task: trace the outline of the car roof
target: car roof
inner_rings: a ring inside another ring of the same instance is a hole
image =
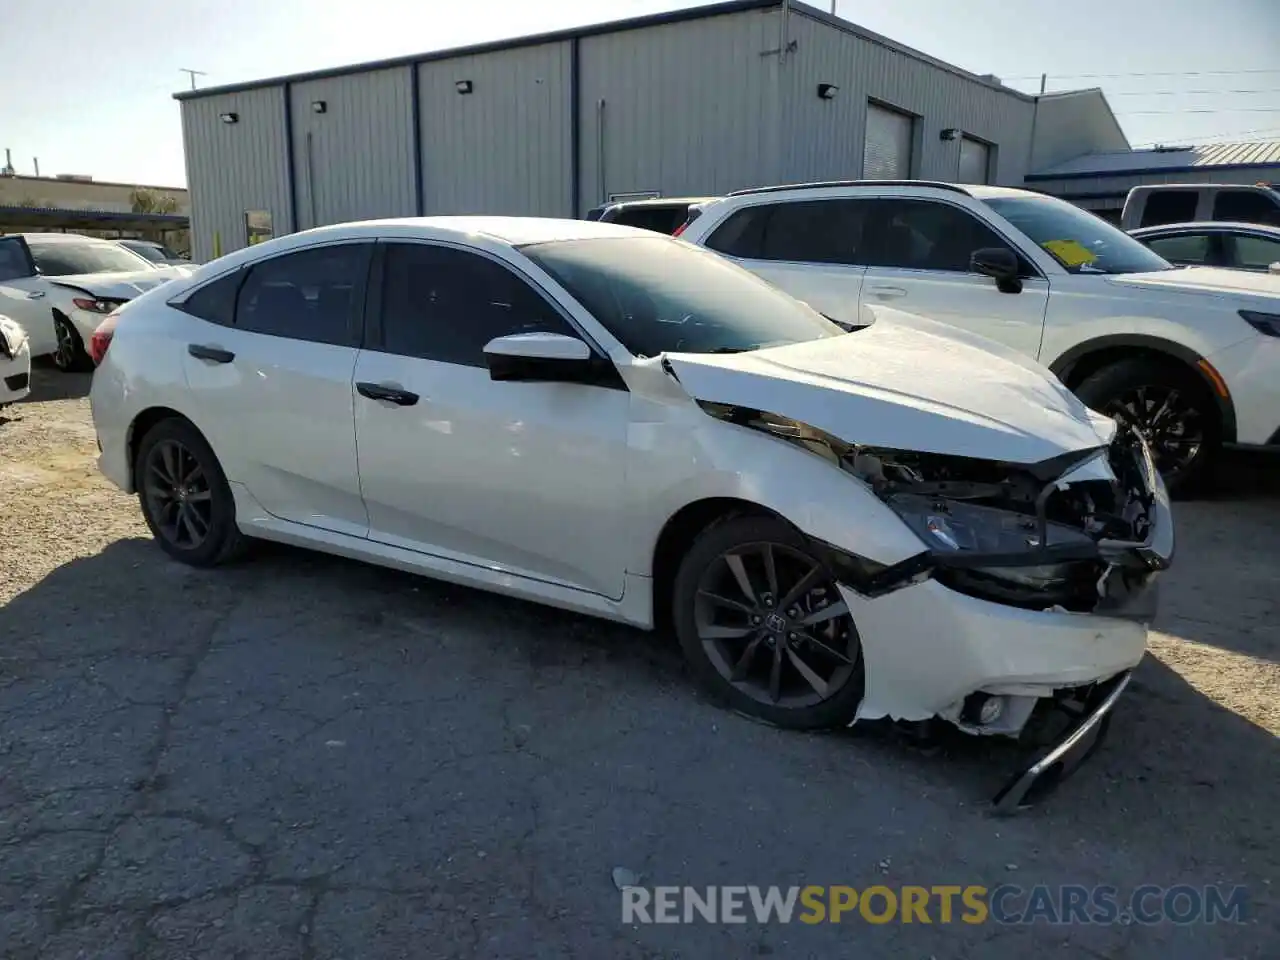
[[[620,207],[632,208],[639,207],[687,206],[704,203],[717,198],[712,196],[703,196],[701,197],[669,197],[649,198],[633,200],[621,200],[601,205],[600,209],[608,209]]]
[[[441,216],[418,218],[399,218],[358,222],[318,228],[293,236],[314,235],[329,232],[360,236],[377,233],[409,236],[427,234],[438,237],[451,236],[461,240],[478,235],[513,246],[554,241],[630,236],[650,236],[649,232],[613,224],[582,220],[528,217],[478,216]]]
[[[1130,230],[1132,236],[1144,236],[1158,233],[1209,232],[1231,232],[1235,231],[1256,233],[1271,236],[1280,237],[1280,227],[1261,224],[1225,221],[1193,221],[1151,226]]]

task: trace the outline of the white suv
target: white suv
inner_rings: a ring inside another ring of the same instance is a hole
[[[868,307],[889,306],[942,321],[1011,346],[1048,366],[1090,406],[1138,429],[1145,435],[1170,486],[1186,490],[1201,478],[1222,444],[1280,444],[1280,277],[1209,268],[1177,268],[1105,221],[1064,201],[1023,190],[914,181],[857,181],[764,188],[740,192],[705,203],[677,235],[731,258],[843,324],[865,325]]]

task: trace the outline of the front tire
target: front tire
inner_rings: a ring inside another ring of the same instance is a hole
[[[67,317],[59,312],[54,311],[54,321],[57,346],[52,358],[56,368],[63,372],[84,372],[93,370],[93,360],[86,351],[79,332]]]
[[[1133,426],[1144,437],[1171,495],[1187,495],[1202,489],[1211,481],[1213,465],[1222,449],[1222,425],[1216,402],[1195,374],[1172,364],[1144,357],[1134,357],[1101,368],[1084,379],[1074,391],[1085,404],[1124,425]]]
[[[681,562],[673,586],[673,615],[677,636],[693,674],[708,693],[731,708],[783,728],[816,729],[845,725],[853,719],[863,696],[864,680],[859,633],[829,570],[813,555],[804,537],[779,518],[744,515],[716,522],[699,536]]]
[[[139,444],[135,465],[135,483],[144,519],[160,547],[173,558],[194,567],[210,567],[231,559],[242,551],[245,539],[236,525],[234,500],[228,483],[213,450],[194,426],[181,419],[171,418],[159,422],[148,431]]]

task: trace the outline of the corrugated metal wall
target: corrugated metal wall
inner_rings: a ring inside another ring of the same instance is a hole
[[[494,214],[548,216],[571,216],[570,42],[555,43],[424,63],[419,68],[422,135],[424,206],[426,214]],[[472,93],[460,95],[455,86],[458,80],[471,80]]]
[[[306,81],[292,85],[293,146],[299,229],[323,224],[391,216],[412,216],[415,212],[412,70],[408,66],[347,76]],[[326,105],[324,113],[315,113],[314,102]]]
[[[777,169],[776,59],[763,54],[778,47],[778,15],[776,11],[742,13],[584,38],[580,42],[580,77],[582,212],[613,194],[656,190],[667,196],[715,193],[773,182]]]
[[[925,179],[954,180],[958,171],[960,140],[940,141],[941,130],[954,127],[996,146],[994,183],[1018,185],[1027,171],[1034,106],[1031,101],[939,67],[868,38],[852,34],[798,12],[791,13],[789,35],[796,46],[785,64],[784,163],[786,181],[859,178],[862,174],[863,135],[869,99],[917,116],[912,176]],[[824,81],[840,87],[833,100],[819,99],[816,86]]]
[[[961,140],[941,141],[940,131],[953,127],[994,146],[992,182],[1021,185],[1029,157],[1034,107],[1030,100],[876,39],[793,9],[789,18],[787,55],[780,61],[782,11],[774,7],[423,62],[417,69],[422,170],[414,171],[413,67],[403,64],[292,84],[293,162],[299,226],[415,212],[418,175],[426,214],[489,213],[555,216],[580,215],[613,193],[712,194],[769,183],[860,177],[867,104],[874,100],[915,115],[913,177],[948,180],[957,177]],[[270,209],[277,234],[291,229],[283,87],[184,98],[182,105],[197,257],[208,258],[216,230],[226,252],[244,244],[243,211]],[[572,66],[577,49],[580,196],[573,197]],[[816,86],[824,81],[840,88],[834,99],[819,99]],[[231,109],[242,114],[237,125],[221,125],[217,115]],[[459,80],[471,81],[472,93],[458,93]],[[326,101],[327,113],[311,112],[316,100]]]
[[[283,86],[274,86],[182,101],[182,119],[187,178],[191,201],[192,257],[199,263],[214,257],[216,237],[224,254],[247,244],[244,215],[247,210],[269,210],[277,235],[291,231],[284,97]],[[238,122],[229,125],[218,118],[225,113],[238,113]]]

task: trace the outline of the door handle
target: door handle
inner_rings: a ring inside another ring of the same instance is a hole
[[[234,360],[235,356],[233,352],[212,346],[196,344],[188,344],[188,354],[196,358],[222,364],[228,363]]]
[[[389,385],[366,382],[356,382],[356,389],[359,394],[369,399],[387,401],[400,406],[411,406],[416,404],[420,398],[418,394]]]
[[[32,291],[27,294],[27,299],[40,299],[46,297],[46,292],[38,290],[36,291]]]
[[[889,286],[874,286],[869,288],[870,293],[880,299],[891,299],[906,296],[907,290],[901,287]]]

